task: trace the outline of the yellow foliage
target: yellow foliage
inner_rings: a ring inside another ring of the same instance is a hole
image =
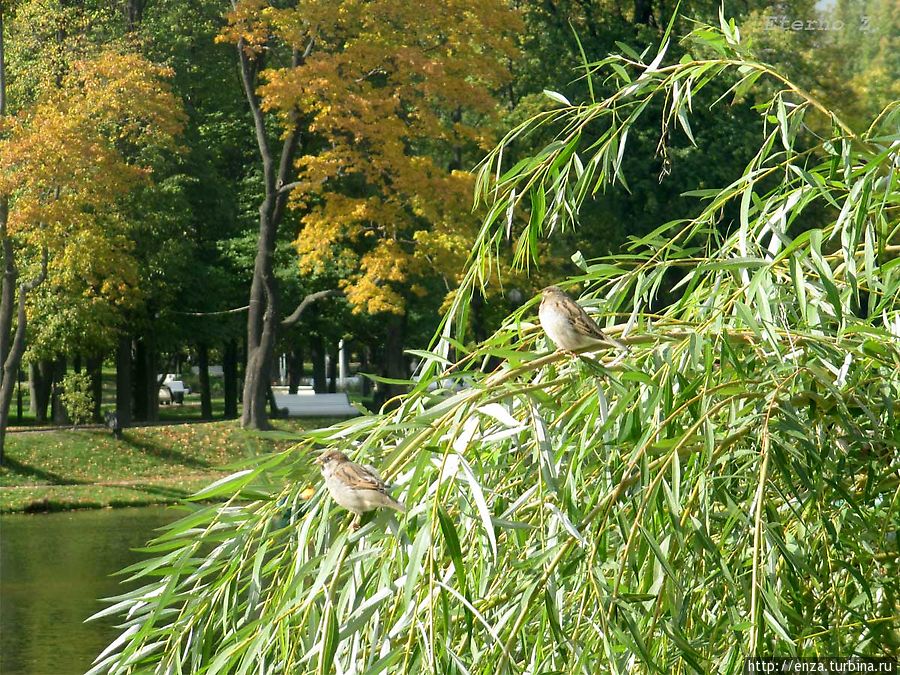
[[[138,164],[125,156],[126,149],[152,146],[174,148],[174,139],[181,129],[183,118],[177,101],[163,80],[171,71],[153,65],[138,55],[106,52],[93,59],[75,62],[58,90],[50,90],[33,105],[20,111],[7,121],[7,132],[0,142],[0,193],[11,196],[12,206],[9,218],[9,233],[31,243],[57,247],[71,232],[103,223],[114,210],[115,201],[149,175],[150,167]]]
[[[244,43],[244,50],[250,56],[262,53],[268,40],[270,32],[269,20],[272,11],[266,0],[240,0],[232,11],[226,14],[227,24],[215,41],[221,43],[236,43],[242,39]]]
[[[165,81],[172,71],[153,64],[136,54],[105,51],[92,58],[73,62],[57,87],[44,87],[37,100],[8,117],[0,144],[0,194],[9,196],[10,208],[5,235],[12,237],[24,260],[34,260],[42,247],[50,251],[47,287],[85,300],[87,305],[99,301],[113,307],[133,304],[137,298],[138,276],[121,208],[123,197],[150,177],[151,166],[136,160],[147,148],[176,150],[175,137],[180,133],[184,118],[178,102]]]
[[[292,196],[290,206],[302,210],[302,229],[295,242],[303,272],[337,270],[345,277],[345,291],[355,311],[405,313],[407,296],[424,292],[420,280],[438,275],[452,288],[473,240],[477,222],[470,210],[473,177],[466,171],[450,169],[455,155],[474,157],[492,144],[491,128],[497,104],[493,94],[510,76],[505,62],[517,54],[511,35],[519,25],[517,14],[502,0],[464,0],[411,3],[400,0],[344,1],[300,0],[293,9],[273,9],[261,0],[240,1],[220,39],[262,47],[267,39],[262,28],[302,52],[314,37],[314,48],[298,67],[275,68],[262,72],[262,108],[278,114],[285,125],[296,112],[322,141],[312,145],[324,148],[296,159],[299,185]]]

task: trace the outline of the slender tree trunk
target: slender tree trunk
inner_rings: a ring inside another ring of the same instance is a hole
[[[130,336],[120,335],[118,342],[116,356],[116,414],[119,427],[125,429],[131,425],[132,419],[132,344]]]
[[[278,227],[284,212],[288,191],[282,189],[293,166],[293,160],[299,141],[299,133],[296,114],[291,116],[291,126],[284,137],[280,157],[276,159],[271,149],[265,124],[265,118],[256,92],[259,63],[250,56],[245,49],[244,39],[239,39],[237,49],[242,85],[252,114],[256,139],[263,170],[264,198],[259,207],[259,232],[249,302],[247,336],[248,357],[243,390],[243,407],[241,421],[243,427],[262,429],[269,428],[266,407],[267,392],[270,385],[270,367],[274,352],[278,322],[278,290],[273,268],[275,244]],[[312,39],[304,55],[294,49],[292,65],[297,68],[313,46]]]
[[[21,379],[23,375],[20,363],[20,368],[19,373],[17,373],[16,398],[17,403],[16,418],[17,424],[21,424],[23,417],[23,397],[21,383]]]
[[[238,392],[238,400],[241,404],[243,401],[243,383],[246,377],[248,357],[247,336],[245,331],[240,342],[239,378],[238,381],[239,385]]]
[[[403,352],[405,344],[406,316],[390,314],[387,323],[387,331],[384,348],[382,376],[395,379],[405,379],[409,376],[406,358]],[[390,384],[382,384],[382,398],[386,401],[405,392],[406,388],[402,385]]]
[[[199,378],[201,401],[201,419],[206,420],[211,420],[213,415],[212,408],[209,371],[208,346],[204,341],[197,345]]]
[[[126,24],[126,32],[134,32],[138,27],[142,20],[143,13],[148,0],[125,0],[123,10],[124,17]]]
[[[2,244],[4,260],[4,270],[2,284],[0,291],[0,365],[4,361],[9,352],[13,318],[17,277],[17,270],[15,264],[13,243],[9,237],[5,236],[8,213],[8,202],[4,196],[0,201],[0,225],[4,234]]]
[[[653,20],[653,4],[652,0],[634,0],[634,23],[637,24],[650,25]]]
[[[270,217],[264,211],[268,208],[265,204],[260,210],[259,250],[255,265],[249,306],[247,344],[248,354],[243,393],[243,407],[241,421],[243,427],[262,429],[269,428],[266,410],[266,394],[271,381],[270,366],[274,352],[275,334],[277,322],[277,293],[273,269],[275,229]]]
[[[388,327],[385,344],[385,376],[392,378],[404,379],[408,377],[408,368],[405,356],[403,352],[405,345],[406,316],[392,315],[388,322]]]
[[[339,360],[340,356],[339,351],[336,345],[331,344],[328,353],[328,393],[336,393],[337,389],[337,381],[339,369]]]
[[[271,385],[267,387],[266,394],[266,400],[268,404],[269,408],[269,415],[273,418],[277,418],[281,416],[280,414],[281,412],[278,407],[277,404],[272,386]]]
[[[159,353],[157,347],[155,336],[152,331],[144,338],[146,344],[145,355],[145,369],[147,374],[146,389],[147,412],[146,419],[149,421],[158,421],[159,417],[159,390],[160,386],[159,375]]]
[[[0,234],[2,238],[4,261],[4,271],[0,293],[0,365],[3,369],[0,373],[0,390],[11,373],[4,368],[10,349],[14,295],[17,278],[13,246],[7,232],[8,212],[8,197],[4,193],[0,198]],[[6,86],[4,41],[3,35],[4,29],[3,7],[0,3],[0,123],[6,116]],[[0,409],[0,464],[2,466],[6,428],[8,423],[8,406],[5,413]]]
[[[133,390],[133,401],[134,419],[140,421],[149,421],[148,412],[147,389],[147,382],[150,376],[147,369],[146,345],[142,339],[136,339],[133,343],[133,378],[132,382]]]
[[[8,203],[6,196],[0,196],[0,229],[2,233],[4,260],[4,273],[0,290],[0,363],[3,367],[0,373],[0,392],[6,387],[8,381],[12,379],[12,372],[5,367],[10,351],[12,320],[17,274],[12,243],[7,235]],[[5,115],[5,69],[3,59],[3,34],[2,7],[0,7],[0,98],[0,120]],[[0,465],[3,465],[6,432],[9,415],[9,404],[3,406],[0,399]],[[10,405],[12,392],[10,385]]]
[[[103,418],[101,410],[103,393],[102,380],[102,371],[103,357],[99,355],[93,355],[86,358],[86,371],[90,379],[90,389],[93,401],[92,418],[93,422],[102,422]]]
[[[367,377],[363,376],[362,373],[369,373],[369,365],[370,361],[369,354],[370,349],[368,345],[360,345],[360,362],[361,392],[363,397],[368,396],[371,392],[371,380]]]
[[[59,356],[53,363],[53,379],[51,405],[52,417],[53,423],[60,426],[69,424],[68,414],[62,402],[63,386],[63,381],[67,371],[67,358],[64,356]]]
[[[313,370],[313,389],[315,393],[324,393],[327,389],[326,374],[325,353],[323,341],[320,336],[312,336],[310,340],[311,357]]]
[[[29,394],[29,411],[33,416],[37,417],[37,390],[39,385],[40,373],[37,363],[29,363],[28,368],[29,380],[28,378]]]
[[[299,388],[303,370],[303,352],[301,346],[295,346],[290,351],[288,355],[288,380],[289,394],[297,394]]]
[[[0,193],[0,240],[2,244],[4,263],[3,281],[0,287],[0,466],[3,462],[6,430],[8,425],[10,407],[25,347],[27,316],[24,308],[27,294],[45,280],[47,275],[48,253],[46,248],[41,249],[41,270],[34,279],[18,283],[18,272],[15,263],[14,245],[7,228],[8,223],[9,195]],[[4,30],[4,3],[0,3],[0,124],[6,120],[6,84]],[[14,311],[16,315],[14,334],[12,330]]]
[[[235,419],[238,415],[237,407],[238,379],[237,373],[238,359],[238,351],[237,340],[232,338],[225,343],[223,351],[224,402],[224,415],[226,419]]]
[[[487,338],[488,332],[484,315],[485,311],[485,297],[478,287],[472,293],[470,308],[470,314],[473,327],[473,336],[477,342],[481,342]]]
[[[77,373],[82,373],[82,358],[81,354],[75,354],[73,357],[73,371]]]
[[[0,466],[3,462],[6,430],[8,426],[9,410],[25,345],[27,321],[25,307],[26,295],[43,282],[47,277],[48,256],[47,249],[43,248],[41,254],[41,269],[38,276],[28,281],[19,283],[16,307],[16,327],[15,332],[9,342],[9,351],[6,355],[0,368],[0,435]],[[5,213],[0,215],[0,237],[7,239]],[[0,54],[2,54],[2,14],[0,14]],[[2,59],[0,59],[0,72],[2,72]]]

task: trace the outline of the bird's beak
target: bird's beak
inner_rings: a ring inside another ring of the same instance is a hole
[[[320,466],[322,466],[323,462],[323,458],[321,455],[314,460],[314,463]]]

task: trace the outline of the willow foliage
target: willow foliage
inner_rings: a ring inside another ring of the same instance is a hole
[[[688,39],[696,52],[713,54],[663,66],[667,43],[654,55],[625,54],[585,66],[590,82],[609,77],[618,85],[613,95],[577,106],[552,93],[560,105],[512,131],[482,164],[477,188],[490,209],[456,303],[432,352],[423,352],[423,376],[395,410],[310,433],[292,450],[256,461],[197,496],[228,495],[226,504],[196,506],[146,548],[153,555],[128,571],[144,585],[118,598],[102,613],[122,615],[122,636],[99,658],[94,672],[239,673],[741,672],[746,655],[897,655],[900,650],[900,573],[898,569],[900,398],[900,267],[897,107],[886,109],[864,133],[855,133],[800,89],[742,52],[737,27],[722,20],[720,28],[700,27]],[[494,250],[512,235],[521,264],[533,259],[540,240],[577,223],[578,204],[621,176],[629,130],[640,116],[662,108],[660,153],[675,133],[692,140],[691,109],[698,92],[715,81],[743,106],[750,91],[769,91],[759,109],[765,123],[759,151],[741,175],[725,188],[700,191],[696,218],[666,223],[613,258],[580,262],[588,292],[582,300],[632,351],[572,356],[554,351],[536,326],[536,298],[486,341],[470,348],[452,338],[465,316],[467,292],[495,267]],[[325,446],[381,466],[410,510],[400,521],[381,513],[351,534],[348,515],[330,501],[310,461]],[[503,157],[510,143],[539,124],[560,130],[544,150],[506,170]],[[493,358],[503,363],[491,373],[481,371]],[[458,364],[445,358],[452,345]]]

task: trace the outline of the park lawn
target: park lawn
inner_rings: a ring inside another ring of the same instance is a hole
[[[236,421],[168,425],[127,429],[119,442],[105,429],[63,430],[11,433],[7,436],[4,466],[0,468],[0,512],[39,511],[171,503],[188,496],[226,473],[222,467],[258,454],[287,448],[296,443],[295,432],[331,424],[334,419],[275,420],[276,432],[258,432],[241,429]]]

